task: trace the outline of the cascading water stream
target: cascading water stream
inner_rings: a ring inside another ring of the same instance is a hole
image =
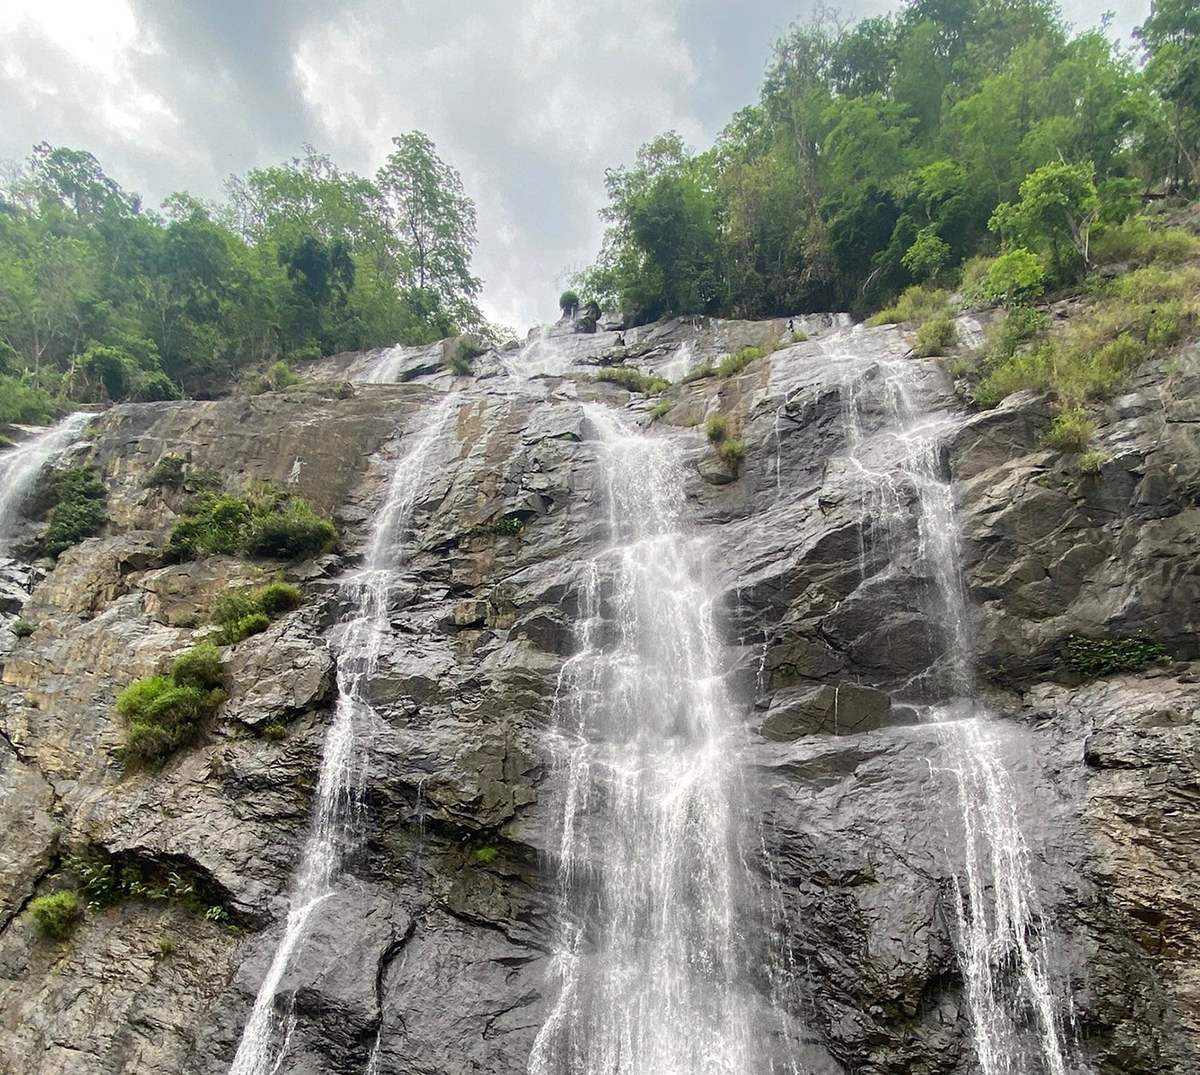
[[[335,893],[346,856],[355,845],[359,835],[363,785],[368,765],[373,713],[365,699],[366,688],[376,667],[389,630],[389,596],[402,560],[402,542],[425,478],[430,454],[459,401],[450,394],[426,411],[421,429],[396,464],[361,569],[343,578],[341,588],[349,614],[341,627],[337,661],[338,701],[325,741],[311,825],[294,881],[284,932],[257,995],[229,1075],[265,1075],[282,1070],[293,1019],[290,998],[285,1013],[276,1011],[276,993],[318,906]]]
[[[684,532],[684,474],[678,450],[668,439],[641,434],[598,405],[585,407],[596,436],[612,545],[587,565],[581,585],[577,652],[562,669],[556,702],[555,771],[561,786],[561,830],[558,843],[559,934],[550,975],[555,996],[528,1063],[531,1075],[740,1075],[759,1069],[749,1003],[741,986],[745,972],[739,924],[749,882],[738,849],[737,803],[739,788],[732,715],[717,668],[711,597],[704,584],[703,547]]]
[[[969,1004],[976,1054],[982,1075],[1067,1075],[1068,1054],[1060,1009],[1070,1008],[1054,980],[1049,930],[1041,912],[1027,844],[1019,820],[1015,791],[1000,754],[994,723],[978,695],[972,664],[973,648],[953,487],[943,472],[940,443],[946,424],[922,416],[912,397],[912,363],[879,361],[881,398],[874,401],[886,418],[887,444],[872,446],[860,422],[868,382],[851,367],[842,387],[851,462],[858,467],[870,500],[870,512],[891,556],[899,542],[899,529],[907,524],[905,486],[915,491],[919,566],[933,580],[934,606],[928,610],[943,660],[924,690],[943,700],[929,710],[939,726],[957,796],[963,837],[962,864],[955,876],[956,941]]]
[[[20,520],[20,509],[30,495],[43,468],[77,439],[86,423],[95,415],[89,412],[73,412],[52,427],[35,435],[0,456],[0,555],[7,554]]]

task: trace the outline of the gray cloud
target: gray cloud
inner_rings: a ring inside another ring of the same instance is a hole
[[[416,127],[426,131],[460,172],[479,207],[480,243],[476,258],[489,314],[517,327],[553,314],[564,271],[587,263],[599,243],[604,167],[629,160],[641,142],[670,127],[698,146],[714,137],[732,111],[755,98],[771,41],[811,7],[767,0],[596,0],[584,10],[544,0],[423,3],[413,0],[359,0],[336,6],[303,0],[11,0],[0,15],[0,156],[20,157],[39,139],[91,149],[118,180],[155,202],[176,188],[214,197],[225,175],[292,156],[308,140],[353,170],[372,172],[388,152],[392,135]],[[1115,3],[1118,31],[1126,32],[1146,15],[1148,0]],[[1064,5],[1076,26],[1095,23],[1102,9],[1083,0]],[[887,10],[886,0],[857,0],[844,6],[855,16]]]

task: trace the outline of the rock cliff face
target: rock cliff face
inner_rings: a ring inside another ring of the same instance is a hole
[[[225,1072],[282,931],[334,699],[340,573],[353,570],[392,467],[444,391],[459,393],[450,428],[434,443],[390,605],[391,629],[367,698],[376,714],[364,803],[365,836],[280,984],[294,1003],[287,1072],[521,1073],[545,1015],[554,894],[554,793],[545,742],[562,665],[572,651],[581,566],[608,538],[586,401],[616,408],[680,445],[688,460],[687,497],[697,536],[708,545],[725,677],[744,727],[738,754],[763,850],[747,849],[775,902],[754,939],[790,969],[785,1012],[801,1072],[951,1075],[978,1071],[955,937],[954,882],[961,850],[952,727],[921,719],[945,651],[929,610],[930,562],[918,546],[917,493],[907,480],[871,494],[852,459],[895,448],[884,399],[898,381],[941,434],[941,467],[954,479],[974,648],[1055,958],[1051,973],[1075,1014],[1070,1033],[1084,1069],[1112,1075],[1186,1075],[1200,1069],[1200,651],[1200,355],[1188,348],[1107,406],[1099,437],[1109,459],[1094,476],[1040,445],[1051,415],[1046,400],[1021,395],[982,415],[964,410],[936,361],[910,359],[905,331],[808,318],[810,338],[757,359],[735,376],[677,383],[663,395],[671,410],[588,375],[611,364],[672,375],[782,334],[783,323],[666,322],[625,334],[552,335],[515,352],[482,355],[473,378],[450,378],[437,347],[351,357],[314,367],[305,388],[238,400],[118,406],[98,417],[72,452],[96,467],[110,489],[108,528],[63,555],[51,569],[8,563],[0,609],[35,626],[29,638],[5,637],[0,727],[0,1068],[15,1074]],[[126,771],[115,694],[190,645],[220,592],[272,574],[274,565],[223,557],[165,566],[160,551],[186,497],[145,486],[148,471],[167,451],[219,472],[229,486],[269,479],[337,517],[342,551],[284,569],[306,592],[303,606],[225,652],[231,694],[198,742],[153,771]],[[38,939],[27,905],[68,878],[67,860],[83,846],[196,878],[219,896],[234,925],[208,920],[178,900],[130,898],[88,913],[66,943]],[[1163,643],[1171,660],[1082,685],[1064,662],[1066,639],[1144,635]],[[704,418],[719,411],[746,444],[742,462],[723,461],[704,435]],[[277,722],[288,728],[282,741],[259,734]]]

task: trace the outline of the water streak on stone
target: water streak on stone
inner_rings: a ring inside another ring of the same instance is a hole
[[[338,698],[332,723],[326,735],[311,826],[294,880],[284,931],[243,1032],[229,1075],[264,1075],[283,1070],[293,1016],[290,996],[281,1013],[275,999],[282,981],[318,907],[336,893],[344,861],[357,842],[361,828],[362,795],[376,717],[364,697],[389,632],[389,597],[403,558],[403,540],[426,477],[430,456],[457,405],[456,396],[446,396],[429,409],[411,444],[397,462],[365,556],[363,568],[343,578],[341,586],[349,613],[341,628],[337,664]]]
[[[595,432],[612,544],[586,566],[580,583],[577,649],[560,676],[553,750],[560,805],[558,842],[559,933],[551,971],[552,1003],[529,1060],[531,1075],[742,1075],[759,1069],[744,976],[739,910],[746,905],[747,879],[738,848],[738,777],[730,707],[719,675],[709,593],[704,584],[704,546],[684,532],[684,475],[680,453],[669,439],[638,433],[600,406],[588,405],[585,412]]]
[[[937,720],[957,801],[962,840],[961,854],[954,855],[956,925],[955,938],[969,1005],[976,1053],[982,1075],[1066,1075],[1069,1061],[1064,1027],[1070,1006],[1062,983],[1055,980],[1051,933],[1041,909],[1012,781],[1003,761],[1000,727],[978,695],[972,663],[973,646],[953,488],[943,467],[941,441],[949,423],[923,414],[913,395],[917,364],[907,360],[880,360],[863,369],[850,355],[843,390],[849,460],[858,468],[868,500],[866,514],[872,521],[870,542],[862,550],[864,576],[877,551],[888,562],[883,571],[898,571],[897,555],[915,513],[917,544],[916,570],[931,580],[932,590],[927,616],[941,662],[918,684],[924,697],[939,702],[928,711]],[[871,436],[863,418],[873,411],[882,420],[882,436]]]

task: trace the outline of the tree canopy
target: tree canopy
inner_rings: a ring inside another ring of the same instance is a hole
[[[845,26],[827,12],[792,28],[774,45],[758,102],[736,113],[714,146],[698,153],[669,132],[644,146],[633,165],[608,171],[607,232],[599,258],[573,282],[584,298],[618,305],[641,319],[668,312],[760,316],[835,308],[864,312],[882,305],[912,284],[943,279],[976,253],[994,253],[1003,242],[1041,255],[1054,282],[1066,282],[1087,265],[1089,229],[1130,211],[1138,193],[1200,190],[1200,9],[1190,0],[1155,0],[1133,53],[1112,42],[1105,26],[1072,34],[1053,0],[910,0],[894,13]]]
[[[481,284],[469,271],[475,236],[475,210],[456,171],[438,157],[433,143],[418,131],[394,139],[396,148],[373,180],[343,171],[328,157],[307,146],[300,157],[228,179],[224,200],[212,205],[185,193],[173,194],[154,212],[107,175],[92,153],[41,143],[0,189],[0,421],[48,414],[54,400],[158,399],[218,392],[249,368],[384,344],[428,342],[454,332],[485,327],[476,302]]]

